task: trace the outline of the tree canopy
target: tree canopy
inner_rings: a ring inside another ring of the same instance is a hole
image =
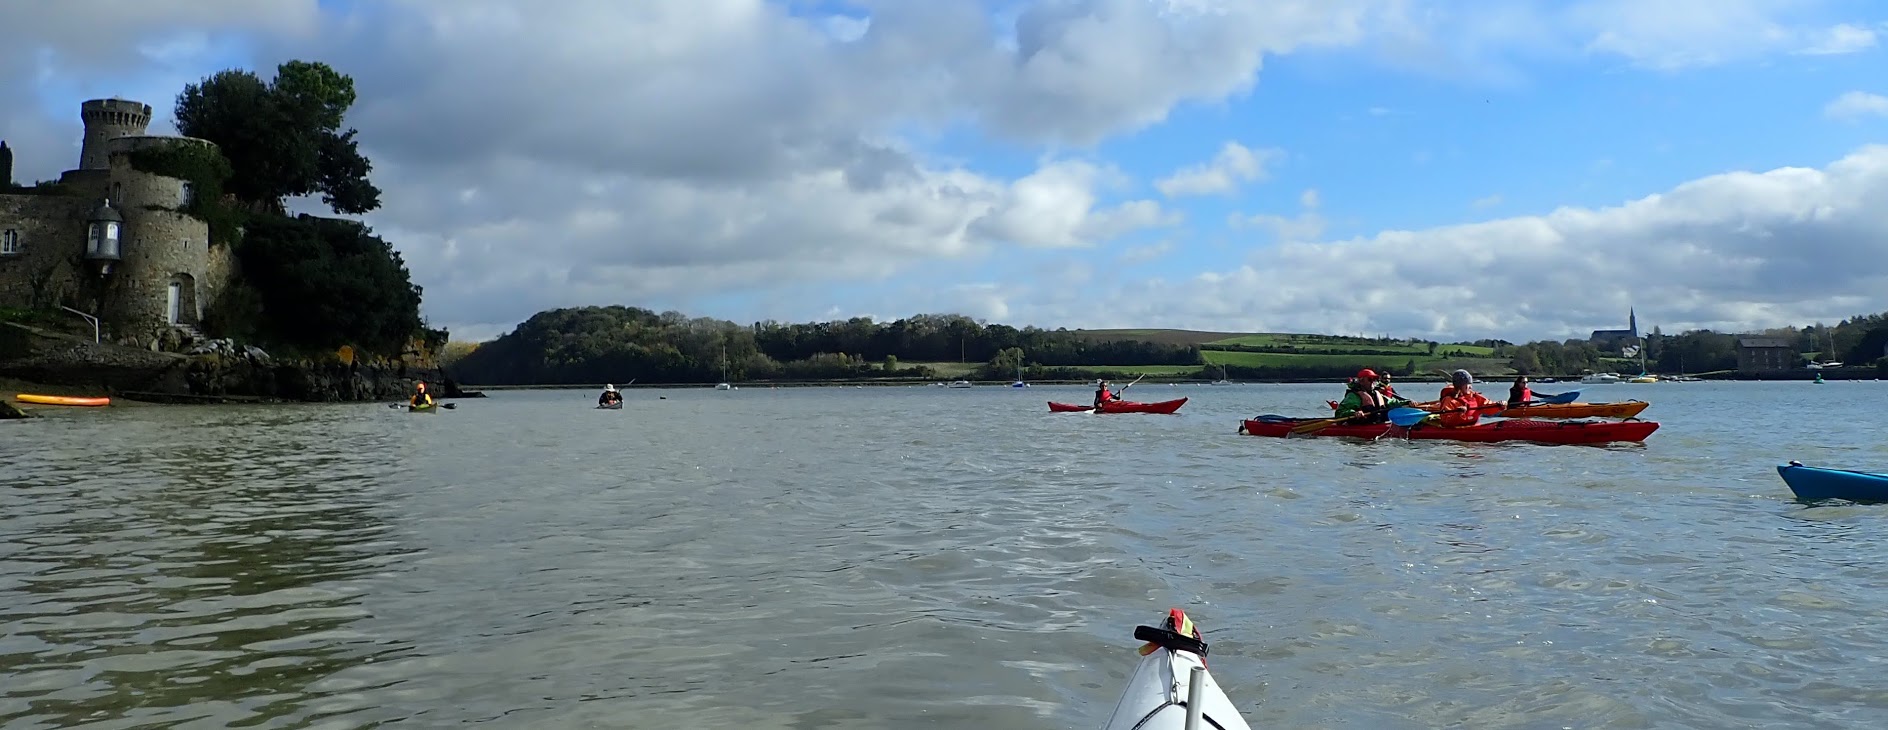
[[[345,115],[356,99],[353,80],[323,63],[295,60],[280,65],[272,82],[266,83],[251,70],[227,69],[186,87],[176,100],[174,111],[180,133],[216,143],[234,170],[226,189],[241,200],[268,210],[281,211],[284,198],[319,193],[323,202],[339,214],[362,214],[380,207],[380,190],[367,179],[372,164],[359,152],[354,129],[341,130]]]

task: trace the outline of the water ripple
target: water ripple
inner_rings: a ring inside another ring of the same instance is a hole
[[[1179,416],[1048,414],[1040,398],[1081,399],[1076,390],[924,389],[633,392],[625,411],[594,411],[585,392],[506,393],[423,419],[378,406],[74,409],[0,431],[8,452],[0,516],[0,724],[10,728],[191,726],[360,727],[497,721],[501,726],[1094,727],[1106,716],[1134,659],[1132,627],[1185,605],[1208,631],[1215,674],[1257,727],[1868,727],[1888,704],[1876,678],[1888,641],[1871,627],[1883,594],[1883,507],[1793,502],[1772,467],[1787,458],[1880,468],[1888,451],[1872,433],[1827,427],[1870,416],[1871,383],[1806,390],[1790,383],[1595,387],[1588,397],[1649,397],[1664,428],[1644,447],[1561,447],[1242,437],[1232,433],[1240,416],[1316,411],[1330,392],[1309,386],[1136,389],[1194,397]]]

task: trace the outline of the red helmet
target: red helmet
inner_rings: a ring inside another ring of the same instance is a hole
[[[1356,378],[1362,380],[1374,380],[1379,376],[1373,370],[1366,368],[1358,372]]]

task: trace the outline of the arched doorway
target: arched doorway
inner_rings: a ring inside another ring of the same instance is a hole
[[[197,305],[197,287],[193,276],[186,273],[176,273],[170,279],[167,287],[165,317],[166,323],[172,325],[196,325],[199,321],[199,311]]]

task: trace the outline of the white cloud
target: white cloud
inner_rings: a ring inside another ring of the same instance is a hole
[[[1888,118],[1888,97],[1877,94],[1859,91],[1851,91],[1841,95],[1827,104],[1823,110],[1826,117],[1844,121],[1858,121],[1867,117],[1879,117]]]
[[[1211,161],[1186,167],[1154,183],[1160,192],[1170,198],[1175,197],[1234,193],[1244,183],[1265,180],[1269,174],[1266,166],[1283,156],[1283,151],[1269,148],[1257,149],[1249,148],[1235,141],[1227,141]]]
[[[1657,3],[1638,0],[1588,0],[1565,11],[1561,17],[1569,27],[1590,34],[1584,48],[1589,52],[1620,56],[1639,66],[1662,71],[1672,71],[1739,61],[1775,53],[1833,54],[1854,53],[1875,46],[1874,31],[1851,24],[1819,25],[1794,13],[1814,11],[1819,3],[1805,3],[1800,0],[1665,0]]]
[[[1258,214],[1243,216],[1236,214],[1229,216],[1228,225],[1234,228],[1256,228],[1269,231],[1278,241],[1306,241],[1322,235],[1326,226],[1326,221],[1319,211],[1322,198],[1316,189],[1306,189],[1300,196],[1301,211],[1298,215],[1290,217],[1273,214]]]
[[[1503,337],[1514,340],[1584,336],[1590,329],[1615,325],[1628,307],[1636,307],[1642,322],[1659,323],[1667,332],[1699,327],[1739,332],[1888,310],[1888,259],[1881,243],[1888,235],[1888,146],[1867,146],[1821,169],[1793,167],[1709,176],[1660,194],[1601,209],[1563,208],[1551,213],[1337,241],[1289,242],[1257,249],[1246,266],[1175,281],[1147,281],[1121,285],[1100,306],[1033,308],[1011,301],[1018,311],[1072,326],[1167,326],[1232,331],[1389,332],[1452,338]]]
[[[1812,35],[1810,45],[1801,48],[1798,52],[1807,55],[1840,55],[1860,52],[1874,48],[1879,40],[1876,31],[1870,28],[1851,24],[1840,24],[1822,31],[1820,39]]]
[[[1148,263],[1159,260],[1173,251],[1174,245],[1172,241],[1161,241],[1150,245],[1132,247],[1122,252],[1118,258],[1119,262],[1126,265],[1135,265]]]

